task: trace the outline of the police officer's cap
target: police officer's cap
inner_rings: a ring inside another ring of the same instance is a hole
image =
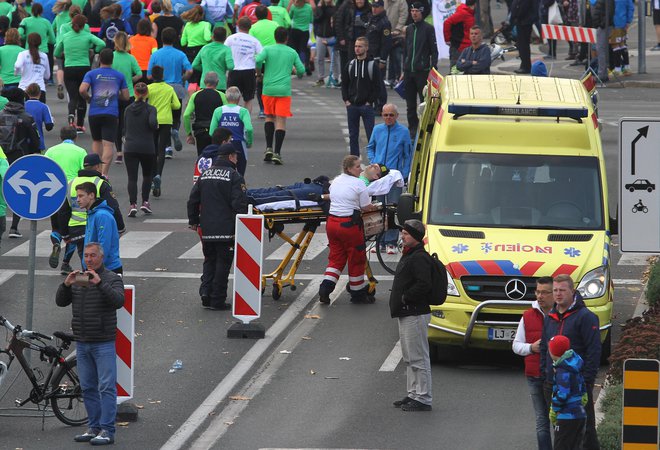
[[[221,145],[219,149],[218,150],[218,155],[221,156],[223,155],[226,156],[237,153],[237,151],[233,144],[229,143],[224,143],[226,144]]]

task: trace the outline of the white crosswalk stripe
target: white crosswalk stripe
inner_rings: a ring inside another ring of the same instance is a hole
[[[313,238],[310,243],[302,260],[313,260],[323,252],[328,247],[328,241],[327,234],[323,233],[315,233]],[[285,242],[275,251],[266,257],[267,260],[282,260],[291,249],[291,245]],[[295,241],[298,237],[298,233],[291,238]]]
[[[50,230],[45,230],[37,235],[36,244],[36,257],[48,257],[52,250],[52,244],[50,241]],[[2,256],[15,257],[25,257],[29,256],[29,238],[24,242],[6,253]]]

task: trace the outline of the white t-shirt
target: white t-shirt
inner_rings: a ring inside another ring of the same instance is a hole
[[[25,50],[18,54],[17,59],[14,66],[15,74],[21,76],[18,88],[25,90],[30,83],[37,83],[42,91],[46,91],[45,80],[50,78],[50,69],[47,55],[43,52],[39,52],[40,58],[40,64],[34,64],[28,50]]]
[[[331,184],[329,189],[330,199],[330,208],[329,213],[334,216],[347,217],[352,215],[354,211],[365,207],[371,203],[371,198],[368,193],[365,183],[360,179],[347,174],[341,174],[334,179]]]
[[[244,70],[255,69],[255,56],[263,50],[261,43],[254,37],[246,33],[238,32],[226,38],[225,45],[231,48],[234,64],[234,70]]]

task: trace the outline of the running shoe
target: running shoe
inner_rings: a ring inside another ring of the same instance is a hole
[[[172,130],[171,133],[172,140],[174,144],[174,147],[176,151],[181,151],[183,147],[182,142],[180,139],[178,130]]]
[[[272,156],[271,161],[276,165],[283,165],[283,160],[280,154],[278,153],[274,153]]]
[[[628,68],[623,68],[622,71],[623,76],[632,76],[633,74],[633,72]]]
[[[8,235],[10,239],[11,238],[22,238],[23,236],[17,229],[13,228],[11,228]]]
[[[67,275],[72,272],[73,272],[73,269],[68,262],[63,262],[61,266],[61,274],[63,275]]]
[[[272,160],[274,153],[273,154],[273,149],[270,147],[268,147],[264,153],[264,159],[262,159],[266,162],[268,162]]]
[[[52,251],[49,257],[49,263],[50,267],[55,269],[58,267],[59,263],[59,258],[61,250],[61,246],[59,242],[53,244]]]
[[[116,164],[123,164],[123,155],[119,154],[116,156],[115,163]]]
[[[129,209],[128,217],[132,217],[132,218],[136,217],[137,213],[138,212],[136,203],[131,203]]]
[[[263,110],[261,110],[258,115],[258,118],[261,119],[265,119],[266,117],[266,116]]]
[[[75,116],[73,114],[69,114],[68,117],[68,122],[69,126],[73,127],[77,126],[75,124]]]
[[[151,214],[152,214],[152,210],[148,201],[143,201],[142,205],[141,205],[140,209],[143,213],[148,215]]]
[[[64,86],[60,84],[58,84],[57,89],[57,95],[58,99],[64,99]]]
[[[386,253],[390,255],[393,255],[397,253],[397,248],[396,246],[391,244],[387,244],[386,247]]]
[[[319,79],[314,84],[315,87],[321,87],[325,85],[325,81],[323,79]]]
[[[76,130],[78,134],[84,134],[86,131],[85,127],[83,126],[76,126]]]
[[[660,51],[660,43],[656,45],[649,50],[651,51]]]
[[[153,188],[152,190],[154,197],[160,197],[161,193],[161,179],[160,175],[156,175],[153,179],[153,184],[152,182]]]
[[[172,147],[166,147],[165,152],[165,159],[173,159],[173,151]]]
[[[114,443],[114,438],[112,434],[105,430],[102,430],[98,435],[92,438],[89,442],[90,444],[95,446],[98,445],[109,445]]]

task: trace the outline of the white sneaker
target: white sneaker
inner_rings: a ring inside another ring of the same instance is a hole
[[[391,244],[387,244],[386,247],[386,253],[390,255],[393,255],[397,253],[397,247]]]

